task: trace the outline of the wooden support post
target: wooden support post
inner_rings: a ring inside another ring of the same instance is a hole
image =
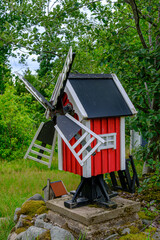
[[[50,200],[50,179],[47,179],[47,201]]]

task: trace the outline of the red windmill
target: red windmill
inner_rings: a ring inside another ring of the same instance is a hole
[[[72,53],[72,48],[70,48],[63,70],[58,79],[50,101],[49,103],[26,79],[19,76],[33,96],[46,108],[46,116],[52,120],[41,124],[25,156],[27,158],[46,164],[50,167],[53,155],[54,148],[56,140],[56,133],[58,133],[58,157],[59,169],[81,175],[81,181],[72,199],[64,203],[66,207],[71,208],[85,205],[89,203],[97,203],[101,205],[116,207],[116,205],[109,199],[117,194],[110,192],[106,183],[103,178],[103,174],[110,173],[114,187],[117,187],[114,171],[118,171],[123,190],[125,187],[125,178],[128,182],[126,183],[133,186],[138,181],[133,162],[134,176],[133,182],[128,176],[129,172],[126,171],[125,148],[125,116],[130,116],[136,114],[136,110],[115,74],[69,74],[74,57],[74,53]],[[35,143],[36,140],[41,141],[41,146]],[[49,162],[43,161],[42,158],[49,159]],[[47,148],[48,144],[53,147],[51,149]],[[40,151],[36,151],[32,148],[38,148]]]

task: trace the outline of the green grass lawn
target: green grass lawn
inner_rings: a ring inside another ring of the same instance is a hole
[[[57,161],[57,157],[54,157],[52,164],[51,169],[48,169],[48,167],[30,160],[26,160],[22,159],[9,162],[5,161],[0,161],[0,218],[4,218],[7,220],[0,220],[0,240],[7,240],[8,235],[14,225],[13,218],[14,212],[17,207],[21,207],[22,203],[27,199],[37,193],[41,194],[43,196],[42,188],[46,185],[48,177],[52,181],[61,180],[63,181],[68,191],[76,189],[80,181],[80,176],[66,172],[62,171],[58,171]]]
[[[52,181],[62,180],[64,183],[68,191],[70,191],[77,188],[77,187],[80,182],[80,176],[63,171],[58,171],[58,160],[57,162],[58,157],[56,155],[53,159],[51,169],[44,165],[30,160],[19,159],[9,162],[0,160],[0,218],[4,218],[7,220],[0,220],[0,240],[6,240],[14,224],[13,218],[15,209],[18,207],[21,207],[22,203],[27,199],[37,193],[41,194],[43,196],[42,188],[47,184],[48,177]],[[142,162],[135,162],[138,174],[141,175],[142,167]]]

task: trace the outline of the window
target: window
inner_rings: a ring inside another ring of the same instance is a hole
[[[100,150],[114,148],[112,149],[116,149],[116,133],[111,133],[109,134],[105,134],[99,135],[101,138],[105,140],[105,143],[104,143],[99,146],[97,151],[99,152]]]

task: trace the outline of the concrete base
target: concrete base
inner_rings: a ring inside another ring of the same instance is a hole
[[[103,222],[117,218],[119,218],[127,216],[132,215],[140,210],[140,203],[118,197],[116,197],[112,198],[112,201],[116,203],[117,203],[118,208],[114,209],[103,208],[92,205],[82,207],[73,209],[69,209],[64,206],[64,201],[71,199],[70,195],[69,197],[55,199],[51,200],[46,203],[47,208],[64,216],[70,218],[83,224],[87,226],[94,224]]]

